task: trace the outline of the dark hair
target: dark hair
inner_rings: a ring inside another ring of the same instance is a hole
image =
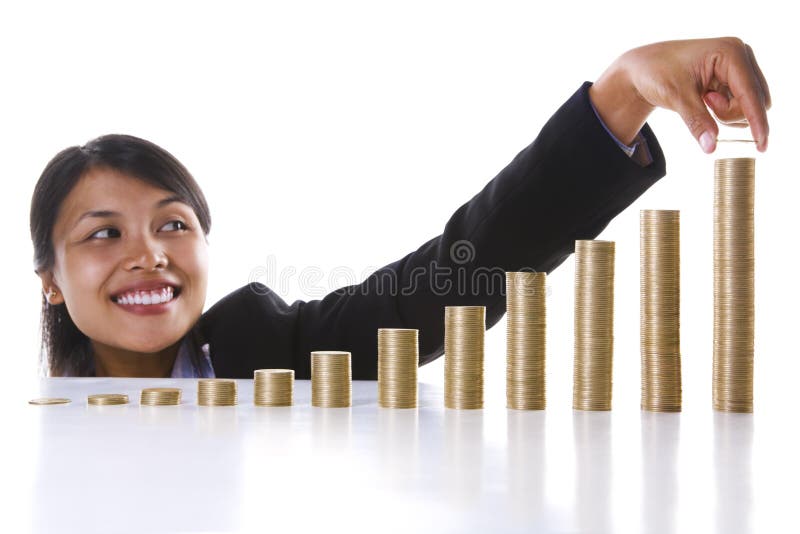
[[[53,268],[55,261],[52,233],[63,201],[82,177],[94,167],[107,167],[174,193],[193,209],[205,235],[209,234],[211,222],[209,209],[201,189],[186,168],[170,153],[151,142],[128,135],[110,134],[95,139],[82,146],[74,146],[61,151],[48,163],[36,185],[31,202],[30,228],[34,251],[34,269],[39,275]],[[67,312],[65,304],[50,305],[43,294],[42,300],[41,321],[42,340],[40,358],[50,375],[59,376],[67,373],[82,377],[90,371],[93,362],[89,338],[79,330]],[[200,336],[194,327],[189,336],[194,345],[193,358],[199,355]]]

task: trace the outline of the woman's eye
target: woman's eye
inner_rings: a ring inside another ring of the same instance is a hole
[[[178,220],[174,220],[166,224],[162,228],[172,225],[174,226],[176,225],[178,226],[174,229],[177,230],[185,230],[188,228],[186,224],[182,221]]]
[[[91,235],[89,239],[107,239],[112,236],[104,236],[106,237],[101,236],[101,234],[109,232],[114,232],[117,234],[119,234],[118,230],[114,228],[104,228],[100,230],[99,230]]]

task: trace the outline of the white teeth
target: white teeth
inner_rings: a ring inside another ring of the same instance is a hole
[[[151,305],[164,303],[173,299],[173,290],[170,286],[159,291],[141,292],[137,292],[119,296],[117,299],[117,303],[124,305],[131,305],[135,304],[140,305]]]

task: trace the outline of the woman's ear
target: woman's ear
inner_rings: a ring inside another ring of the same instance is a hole
[[[55,284],[53,275],[49,271],[45,273],[37,273],[41,280],[44,295],[50,305],[58,305],[64,303],[64,298],[59,287]]]

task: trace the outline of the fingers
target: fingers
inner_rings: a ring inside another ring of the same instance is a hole
[[[690,131],[700,145],[703,151],[708,154],[712,153],[716,147],[716,141],[718,134],[718,127],[716,122],[709,113],[703,100],[699,98],[689,100],[682,100],[675,108],[682,118]],[[684,92],[683,95],[690,95],[690,92]]]
[[[769,128],[766,113],[767,109],[771,103],[768,91],[763,75],[751,56],[752,52],[747,45],[744,45],[744,53],[740,58],[734,57],[727,77],[728,85],[735,100],[740,107],[742,113],[750,125],[753,138],[756,142],[758,150],[763,152],[767,147]]]
[[[745,128],[750,125],[742,113],[740,107],[734,98],[725,95],[717,91],[709,91],[704,95],[703,99],[718,121],[728,126],[740,128]]]
[[[771,97],[768,85],[766,80],[757,62],[751,47],[746,44],[745,45],[749,60],[755,71],[763,93],[765,96],[765,103],[766,109],[771,109]]]

